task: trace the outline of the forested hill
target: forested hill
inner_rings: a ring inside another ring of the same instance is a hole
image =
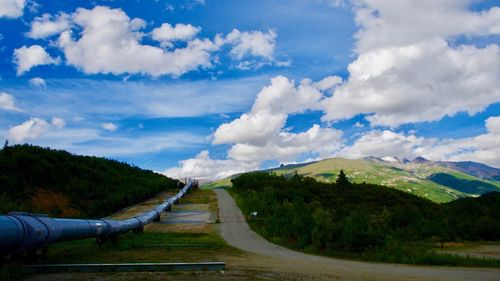
[[[423,198],[391,188],[378,185],[349,183],[347,179],[333,183],[319,182],[312,178],[295,175],[291,177],[267,173],[246,173],[232,180],[233,186],[229,191],[234,195],[244,214],[248,215],[251,227],[270,241],[301,250],[328,255],[342,256],[381,261],[426,264],[452,264],[457,261],[444,260],[432,252],[433,246],[441,242],[454,241],[474,241],[483,240],[498,241],[500,237],[500,192],[492,192],[477,198],[465,198],[442,204],[438,204]],[[463,265],[467,263],[457,263]]]
[[[179,182],[153,172],[128,165],[117,161],[94,157],[73,155],[65,151],[28,145],[16,145],[6,146],[0,151],[0,213],[4,214],[10,211],[23,211],[47,213],[53,216],[62,217],[86,217],[93,218],[107,216],[120,209],[150,197],[164,190],[175,190]]]

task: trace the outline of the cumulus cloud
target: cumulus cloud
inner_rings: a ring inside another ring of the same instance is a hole
[[[26,4],[26,0],[3,0],[1,1],[0,2],[0,18],[4,17],[9,18],[18,18],[22,16],[23,15],[23,11]]]
[[[163,23],[160,27],[153,29],[152,34],[152,38],[157,41],[161,43],[162,46],[169,48],[173,47],[173,42],[178,41],[189,41],[199,33],[201,29],[190,24],[177,24],[173,26],[168,23]]]
[[[13,127],[9,129],[8,135],[8,139],[16,143],[20,143],[26,140],[32,140],[38,138],[48,130],[50,126],[45,120],[38,118],[32,118],[19,125]]]
[[[102,123],[101,126],[104,130],[112,132],[117,130],[118,128],[118,126],[112,123]]]
[[[485,47],[477,47],[473,45],[450,46],[449,40],[459,36],[480,36],[498,34],[500,23],[500,8],[495,7],[481,12],[475,12],[468,9],[469,1],[462,0],[458,1],[413,1],[361,0],[355,4],[356,23],[361,27],[356,35],[358,58],[348,66],[349,76],[348,80],[336,88],[332,97],[324,100],[325,113],[323,120],[333,121],[350,118],[358,114],[369,114],[368,120],[374,125],[396,126],[406,123],[438,120],[447,115],[452,116],[458,112],[465,111],[472,115],[485,109],[489,104],[500,101],[500,83],[497,78],[500,74],[500,51],[498,45],[492,44]]]
[[[276,33],[272,29],[266,32],[256,31],[240,31],[235,29],[226,36],[218,34],[212,39],[197,37],[202,28],[187,24],[180,23],[173,25],[165,23],[149,32],[144,31],[147,25],[143,19],[137,18],[130,18],[122,9],[103,6],[97,6],[91,9],[79,8],[72,14],[62,13],[55,15],[45,14],[33,20],[27,36],[34,39],[43,39],[58,35],[55,46],[62,50],[67,64],[75,67],[87,74],[144,74],[155,76],[169,75],[175,77],[180,76],[188,72],[204,68],[211,68],[218,59],[215,53],[221,50],[222,45],[231,45],[231,56],[234,60],[251,59],[237,64],[262,64],[259,59],[269,62],[273,60]],[[145,36],[150,37],[161,45],[143,43]],[[184,44],[174,44],[181,41]],[[18,69],[19,74],[23,71]]]
[[[69,15],[65,13],[61,13],[55,17],[49,14],[44,14],[40,17],[35,18],[31,25],[30,31],[27,33],[28,37],[35,39],[41,39],[45,38],[61,33],[62,31],[70,29],[71,25],[71,20]]]
[[[20,110],[15,104],[14,98],[10,95],[4,92],[0,92],[0,109],[14,111],[20,111]]]
[[[53,117],[51,121],[51,124],[57,128],[60,129],[64,128],[65,124],[66,124],[64,120],[62,118],[54,117]]]
[[[319,109],[319,102],[322,97],[322,93],[311,85],[312,81],[308,79],[303,79],[298,87],[295,86],[295,82],[283,76],[278,76],[271,79],[271,85],[264,87],[257,96],[252,108],[252,112],[256,112],[264,110],[268,110],[274,113],[286,113],[290,114],[297,113],[301,113],[307,110]]]
[[[176,167],[166,170],[164,173],[168,176],[175,178],[193,177],[195,178],[202,179],[223,178],[235,174],[251,170],[254,170],[258,168],[258,163],[244,163],[230,159],[220,160],[210,158],[208,151],[204,150],[198,154],[195,158],[180,161],[180,167]]]
[[[73,14],[73,23],[83,29],[80,37],[75,39],[71,30],[65,31],[59,37],[58,44],[64,53],[68,64],[76,67],[89,74],[104,73],[120,74],[127,73],[142,73],[154,76],[167,75],[179,76],[187,72],[203,67],[211,67],[210,55],[220,47],[217,43],[207,39],[195,39],[188,42],[186,47],[168,51],[149,45],[145,45],[140,42],[143,36],[140,30],[146,25],[142,19],[131,19],[120,9],[111,9],[107,7],[97,6],[91,10],[80,8]]]
[[[286,120],[286,114],[274,114],[268,111],[263,110],[249,114],[244,114],[237,119],[229,123],[222,124],[216,131],[214,134],[214,144],[232,143],[237,143],[241,142],[253,144],[262,144],[268,142],[268,139],[279,133]]]
[[[214,144],[231,143],[244,143],[261,145],[269,141],[273,136],[277,136],[285,124],[288,114],[298,113],[317,108],[322,95],[317,89],[311,86],[311,81],[306,79],[302,81],[300,85],[296,87],[295,82],[283,76],[278,76],[271,79],[271,84],[263,88],[258,94],[250,112],[242,115],[238,118],[229,123],[225,123],[218,128],[214,134]]]
[[[326,77],[316,83],[314,83],[314,87],[318,89],[319,90],[328,90],[333,88],[339,85],[343,82],[343,79],[341,77],[337,76],[330,76]]]
[[[385,48],[361,54],[357,60],[348,66],[350,77],[348,82],[337,88],[333,96],[324,102],[326,113],[323,119],[330,120],[348,119],[360,113],[371,114],[367,119],[374,125],[398,126],[398,124],[438,120],[447,115],[451,116],[460,111],[466,111],[471,115],[481,111],[490,104],[500,100],[500,60],[500,48],[495,44],[481,49],[474,46],[461,46],[455,49],[450,47],[446,42],[440,39],[436,39],[409,46]]]
[[[313,155],[317,157],[325,157],[331,155],[341,147],[342,139],[342,132],[331,128],[323,128],[316,124],[303,133],[291,133],[284,127],[289,114],[301,113],[318,107],[322,95],[320,91],[313,86],[314,82],[308,79],[303,80],[299,85],[283,76],[278,76],[270,80],[271,84],[265,87],[259,92],[251,110],[232,121],[221,125],[214,133],[213,144],[228,144],[232,145],[228,152],[228,159],[214,160],[209,157],[208,152],[204,152],[196,157],[180,162],[180,166],[166,171],[167,175],[182,175],[187,176],[191,172],[203,177],[216,178],[233,173],[224,173],[226,165],[238,168],[239,172],[256,168],[265,160],[275,160],[283,162],[293,161],[300,155]],[[222,170],[218,166],[213,163],[220,163]]]
[[[459,35],[476,36],[500,34],[500,8],[496,7],[478,12],[469,10],[470,0],[445,0],[441,1],[427,0],[414,1],[410,0],[393,1],[389,0],[361,0],[356,2],[355,13],[355,21],[361,27],[356,35],[357,43],[356,50],[360,53],[389,46],[398,47],[411,45],[434,38],[450,39]]]
[[[500,116],[494,116],[487,119],[485,123],[487,133],[468,138],[453,140],[444,140],[434,147],[427,149],[427,153],[423,153],[424,157],[428,157],[429,159],[440,160],[444,159],[452,161],[475,161],[488,164],[496,167],[500,167]]]
[[[436,142],[434,140],[430,140],[412,135],[399,134],[389,130],[375,130],[366,133],[356,140],[355,143],[350,146],[346,147],[337,155],[350,158],[359,158],[369,156],[383,157],[390,156],[396,156],[402,158],[412,159],[424,153],[424,148],[427,148]]]
[[[399,133],[388,130],[375,130],[367,132],[359,138],[350,146],[345,147],[336,155],[351,158],[357,158],[369,156],[388,157],[397,156],[395,157],[412,159],[418,156],[422,156],[430,160],[465,161],[475,161],[488,164],[496,167],[500,167],[500,116],[496,116],[487,118],[485,125],[487,132],[478,136],[460,139],[443,139],[418,137],[413,134],[409,134]]]
[[[45,85],[46,87],[45,80],[39,77],[34,77],[29,80],[29,83],[34,86],[41,87],[45,87]]]
[[[294,161],[296,157],[304,153],[315,153],[316,157],[323,158],[330,156],[340,148],[342,143],[342,132],[331,128],[322,128],[316,124],[305,132],[295,134],[283,131],[263,145],[255,145],[248,143],[236,143],[229,151],[229,158],[244,162],[260,162],[273,159],[282,162]]]
[[[17,74],[18,76],[30,70],[30,69],[39,65],[58,64],[60,63],[60,59],[51,57],[45,50],[44,48],[39,45],[33,45],[29,47],[24,46],[20,48],[14,50],[14,62],[17,66]]]
[[[42,119],[38,118],[31,118],[19,125],[10,128],[8,132],[7,136],[9,140],[15,143],[20,143],[24,142],[28,140],[35,140],[47,133],[53,131],[57,131],[61,129],[65,126],[65,121],[62,119],[57,117],[53,117],[50,123]]]
[[[497,134],[500,135],[500,116],[493,116],[495,117],[490,117],[486,120],[486,124],[485,125],[487,129],[487,131],[493,134]]]
[[[240,60],[244,58],[245,56],[250,55],[258,57],[262,57],[268,60],[273,60],[273,54],[275,46],[276,32],[271,29],[266,32],[258,31],[242,32],[236,29],[235,29],[227,35],[226,40],[232,44],[233,46],[230,52],[232,56]]]

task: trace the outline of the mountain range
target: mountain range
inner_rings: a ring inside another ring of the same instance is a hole
[[[296,174],[312,177],[324,182],[333,182],[342,168],[351,182],[380,184],[391,187],[429,199],[435,202],[446,202],[465,197],[475,197],[493,191],[500,191],[500,169],[488,166],[484,164],[468,161],[464,162],[432,161],[419,157],[411,160],[394,157],[371,157],[356,159],[332,158],[308,163],[283,165],[277,168],[269,169],[265,171],[288,176]],[[235,176],[206,184],[205,188],[211,188],[231,185],[230,179]]]

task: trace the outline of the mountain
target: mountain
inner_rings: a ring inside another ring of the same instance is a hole
[[[112,160],[97,157],[81,156],[74,155],[65,151],[26,145],[6,146],[0,152],[0,213],[15,211],[40,212],[59,217],[103,217],[130,205],[139,202],[165,190],[175,190],[178,185],[177,181],[151,171],[145,170]]]
[[[441,166],[446,167],[477,177],[488,180],[493,180],[500,181],[500,169],[488,166],[484,164],[469,161],[459,162],[452,162],[440,161],[435,163]]]
[[[281,175],[290,176],[296,173],[314,178],[323,182],[334,182],[339,172],[342,168],[351,182],[379,184],[395,188],[437,202],[446,202],[465,197],[475,197],[493,191],[500,191],[500,183],[497,179],[498,175],[495,171],[500,170],[480,163],[468,162],[473,164],[464,165],[459,162],[435,162],[419,157],[411,161],[394,157],[367,157],[360,159],[333,158],[309,163],[289,165],[283,165],[278,168],[266,170]],[[210,184],[206,188],[230,185],[230,177]]]

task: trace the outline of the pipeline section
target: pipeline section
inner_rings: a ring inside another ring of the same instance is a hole
[[[190,188],[194,187],[198,184],[196,180],[188,180],[184,187],[174,196],[167,199],[153,209],[142,214],[125,220],[101,219],[93,220],[81,219],[51,218],[44,214],[36,214],[21,212],[10,212],[4,216],[0,216],[0,256],[7,255],[35,252],[39,249],[46,247],[50,244],[58,242],[90,238],[97,238],[99,242],[115,238],[120,234],[133,230],[138,231],[142,230],[144,226],[154,221],[158,221],[162,212],[170,210],[172,205],[179,202],[179,199],[183,197]]]

